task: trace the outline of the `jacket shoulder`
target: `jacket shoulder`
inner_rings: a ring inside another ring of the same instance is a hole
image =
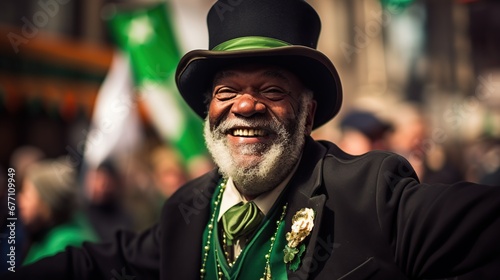
[[[368,185],[375,185],[382,181],[391,184],[391,180],[407,178],[407,179],[418,182],[418,178],[411,164],[403,157],[393,152],[374,150],[361,155],[352,155],[345,152],[333,143],[324,141],[319,141],[319,143],[326,147],[327,151],[324,157],[323,168],[324,177],[327,182],[344,182],[344,184],[362,183]]]
[[[391,161],[404,162],[406,165],[411,166],[406,159],[400,155],[389,151],[376,150],[370,151],[364,154],[360,155],[355,155],[349,154],[342,150],[335,144],[331,142],[327,141],[316,141],[320,144],[324,146],[327,150],[326,157],[337,160],[341,162],[348,163],[359,161],[366,161],[370,162],[374,161],[377,162],[387,160]]]

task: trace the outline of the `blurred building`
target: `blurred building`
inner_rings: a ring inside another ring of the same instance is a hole
[[[49,158],[72,153],[78,154],[77,143],[86,136],[80,133],[79,139],[70,139],[76,127],[83,131],[88,124],[97,92],[111,62],[112,50],[98,13],[90,13],[92,8],[87,2],[98,3],[98,1],[7,1],[3,3],[0,16],[0,128],[2,137],[0,145],[0,163],[6,167],[10,156],[17,146],[32,145],[41,148]],[[92,29],[100,30],[94,35]]]

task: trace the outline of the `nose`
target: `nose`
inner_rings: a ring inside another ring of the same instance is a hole
[[[240,116],[249,117],[255,114],[260,114],[264,113],[266,109],[266,105],[258,100],[250,94],[246,93],[238,97],[232,107],[231,112],[235,114]]]

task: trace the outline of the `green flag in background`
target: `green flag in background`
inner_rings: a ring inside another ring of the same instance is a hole
[[[187,162],[199,156],[207,155],[202,132],[202,122],[196,114],[187,106],[178,92],[175,85],[175,70],[181,56],[176,41],[171,21],[168,17],[169,11],[167,4],[141,7],[136,9],[119,10],[109,19],[109,25],[119,47],[129,55],[135,82],[141,93],[141,97],[145,102],[154,124],[159,132],[180,151]]]
[[[381,3],[384,8],[387,8],[393,10],[402,10],[404,9],[411,4],[414,0],[381,0]]]

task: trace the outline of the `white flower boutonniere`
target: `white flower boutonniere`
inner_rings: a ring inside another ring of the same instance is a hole
[[[292,224],[291,231],[286,234],[287,245],[285,246],[284,253],[284,263],[290,263],[290,270],[295,271],[299,268],[301,256],[305,250],[305,244],[300,243],[308,236],[309,236],[314,226],[314,219],[315,215],[314,211],[310,208],[302,208],[293,216],[292,220]]]

